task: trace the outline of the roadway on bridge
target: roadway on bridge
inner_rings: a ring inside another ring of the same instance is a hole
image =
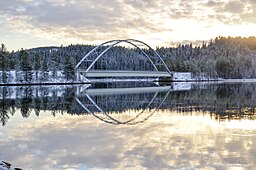
[[[170,73],[166,72],[147,71],[119,71],[103,70],[91,71],[87,72],[78,70],[78,73],[82,74],[84,77],[89,78],[91,77],[96,78],[102,78],[119,77],[152,77],[150,78],[156,77],[154,78],[160,77],[164,77],[168,78],[173,76]]]

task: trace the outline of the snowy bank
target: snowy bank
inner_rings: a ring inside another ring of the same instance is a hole
[[[11,70],[13,71],[8,71],[4,73],[8,76],[7,77],[4,83],[2,77],[2,71],[0,71],[0,85],[31,85],[36,84],[34,85],[56,84],[66,84],[87,83],[108,82],[116,82],[135,81],[144,82],[161,81],[182,82],[203,81],[212,81],[221,80],[217,78],[211,78],[205,74],[195,75],[193,73],[189,72],[172,72],[170,78],[162,78],[164,79],[158,78],[148,78],[144,77],[138,78],[89,78],[84,77],[80,80],[82,81],[72,80],[67,80],[65,76],[62,71],[57,71],[54,73],[50,71],[46,73],[40,71],[36,72],[37,71],[33,71],[28,75],[28,73],[21,71],[17,71]],[[29,78],[25,79],[26,75]]]

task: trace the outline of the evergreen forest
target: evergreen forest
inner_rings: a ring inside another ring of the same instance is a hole
[[[191,72],[195,75],[205,74],[210,77],[229,78],[256,78],[256,37],[249,37],[245,38],[241,37],[218,37],[208,42],[204,42],[200,45],[186,44],[180,44],[174,47],[156,47],[156,52],[161,55],[171,71],[182,72]],[[52,79],[58,80],[62,76],[64,76],[66,80],[74,81],[76,77],[75,72],[75,66],[87,53],[95,47],[95,45],[74,45],[55,47],[42,47],[30,49],[21,49],[17,51],[9,51],[3,43],[0,48],[0,83],[7,83],[15,77],[16,81],[23,83],[24,82],[46,82]],[[105,55],[106,60],[99,61],[95,64],[94,69],[106,69],[111,70],[115,69],[120,70],[140,70],[140,68],[149,69],[150,71],[150,65],[145,64],[147,59],[142,57],[141,51],[135,48],[116,46],[110,50]],[[140,61],[145,59],[145,63]]]

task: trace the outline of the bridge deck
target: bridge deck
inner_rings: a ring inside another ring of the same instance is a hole
[[[172,77],[172,75],[170,73],[166,72],[147,71],[113,71],[107,70],[91,71],[87,72],[78,70],[78,74],[79,73],[83,74],[83,76],[87,77],[102,78],[117,77],[121,78],[119,77]]]

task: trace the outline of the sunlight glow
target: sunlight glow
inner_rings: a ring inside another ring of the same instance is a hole
[[[256,122],[252,120],[232,120],[230,121],[229,121],[225,123],[224,123],[227,128],[241,130],[256,130]]]

